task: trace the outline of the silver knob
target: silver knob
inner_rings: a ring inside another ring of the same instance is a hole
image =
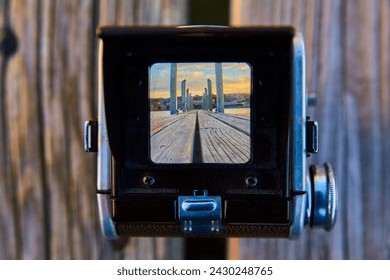
[[[311,227],[321,227],[328,231],[330,231],[334,226],[336,221],[337,203],[337,192],[335,180],[333,170],[330,164],[325,163],[321,166],[315,165],[310,166],[309,173],[311,189],[311,212],[310,223]]]

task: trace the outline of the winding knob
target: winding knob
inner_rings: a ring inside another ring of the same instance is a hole
[[[311,204],[310,227],[320,227],[328,231],[330,231],[334,226],[336,221],[337,205],[337,192],[335,180],[333,170],[330,164],[325,163],[321,166],[315,165],[310,166],[309,173],[311,189]]]

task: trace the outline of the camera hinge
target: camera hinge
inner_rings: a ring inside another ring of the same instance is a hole
[[[194,190],[193,196],[179,196],[178,199],[179,208],[178,213],[181,229],[185,233],[217,233],[221,231],[222,227],[221,222],[222,219],[221,196],[208,196],[208,190]]]

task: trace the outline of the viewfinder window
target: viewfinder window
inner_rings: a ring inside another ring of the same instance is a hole
[[[150,114],[150,157],[152,162],[159,164],[189,164],[193,163],[220,164],[245,164],[251,159],[251,116],[250,112],[251,92],[251,66],[246,63],[155,63],[150,67],[149,86]]]

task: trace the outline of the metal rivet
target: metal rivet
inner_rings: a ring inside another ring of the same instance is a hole
[[[249,187],[253,187],[257,185],[258,181],[258,179],[257,178],[253,176],[250,176],[246,178],[245,181],[246,185]]]
[[[143,178],[143,183],[146,185],[150,186],[154,184],[155,182],[155,178],[152,176],[148,175]]]

